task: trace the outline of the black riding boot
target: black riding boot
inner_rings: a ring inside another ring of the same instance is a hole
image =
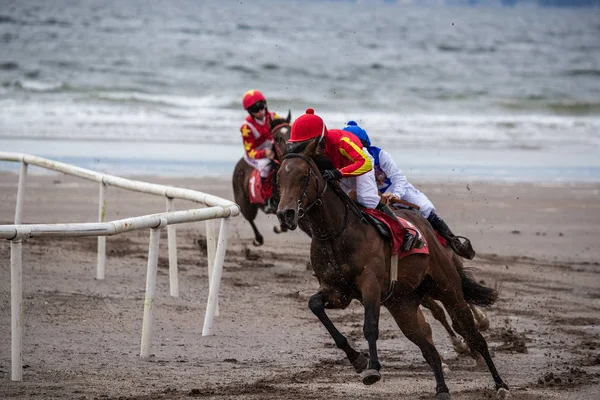
[[[473,259],[476,254],[468,238],[460,236],[455,236],[443,219],[438,216],[434,211],[427,218],[431,225],[441,236],[447,240],[450,247],[460,256],[467,259]],[[464,241],[460,241],[461,237]]]
[[[414,235],[410,230],[406,230],[403,238],[402,245],[399,251],[406,252],[410,250],[415,247],[422,248],[424,244],[422,240],[418,237]],[[389,206],[383,203],[379,203],[376,209],[383,212],[399,221],[398,217],[394,213]]]

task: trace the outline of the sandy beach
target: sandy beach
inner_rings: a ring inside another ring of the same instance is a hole
[[[260,214],[257,223],[266,240],[263,247],[252,247],[252,231],[241,215],[233,220],[220,295],[220,316],[215,319],[214,336],[201,337],[208,288],[204,222],[178,226],[178,245],[180,297],[169,297],[166,231],[162,235],[151,361],[142,361],[139,357],[149,231],[140,231],[108,238],[106,280],[95,281],[96,238],[34,238],[23,244],[23,295],[24,299],[23,382],[10,382],[10,242],[0,241],[0,399],[186,399],[190,398],[299,399],[433,399],[435,380],[417,348],[404,337],[387,312],[382,311],[379,343],[382,381],[367,388],[307,306],[308,298],[317,290],[317,282],[306,267],[309,239],[299,231],[277,235],[271,230],[277,219]],[[499,301],[488,310],[491,326],[484,334],[500,373],[510,387],[514,399],[597,399],[600,386],[600,184],[573,184],[454,182],[414,183],[431,198],[439,213],[456,233],[470,238],[479,255],[467,264],[478,279],[500,290]],[[96,222],[98,184],[61,175],[29,175],[23,223]],[[452,370],[446,381],[453,399],[476,400],[495,397],[491,375],[475,367],[472,358],[457,355],[441,325],[426,311],[437,347]],[[107,192],[107,221],[165,211],[165,198],[110,188]],[[229,178],[172,178],[147,176],[134,179],[193,189],[233,199]],[[363,306],[354,301],[348,310],[328,312],[335,324],[360,349],[368,348],[362,333]],[[12,224],[19,177],[13,173],[0,173],[0,224]],[[192,202],[177,201],[177,209],[195,208]]]

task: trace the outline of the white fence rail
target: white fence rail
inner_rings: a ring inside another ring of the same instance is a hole
[[[98,251],[96,279],[105,279],[105,262],[106,236],[142,229],[151,229],[150,234],[140,356],[143,360],[149,358],[152,333],[153,311],[156,294],[156,283],[160,230],[167,226],[168,236],[169,270],[170,292],[171,296],[179,296],[177,261],[176,235],[175,224],[206,220],[207,247],[209,282],[209,291],[202,335],[210,335],[212,331],[214,316],[218,314],[218,294],[228,238],[229,217],[239,215],[239,207],[231,201],[197,191],[131,180],[105,174],[27,154],[0,152],[0,161],[21,162],[14,225],[0,225],[0,238],[11,241],[11,381],[22,381],[22,337],[23,333],[22,296],[22,241],[27,238],[41,236],[98,236]],[[99,182],[99,215],[97,223],[42,224],[22,224],[23,209],[28,165],[32,165]],[[106,210],[105,190],[107,186],[111,186],[165,197],[168,212],[105,222]],[[205,204],[206,208],[174,211],[174,199],[183,199]],[[221,217],[221,226],[217,242],[214,221]]]

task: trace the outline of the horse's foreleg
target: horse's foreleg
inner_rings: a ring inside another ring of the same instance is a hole
[[[256,246],[261,246],[264,242],[263,236],[261,235],[256,226],[253,220],[251,221],[249,221],[255,235],[255,239],[253,240],[253,244]]]
[[[325,312],[325,305],[327,302],[327,297],[324,293],[320,292],[310,297],[309,304],[309,308],[318,318],[330,334],[338,348],[344,351],[350,362],[351,362],[357,373],[360,373],[366,369],[368,362],[365,356],[352,348],[345,336],[342,335],[334,325]]]
[[[375,383],[381,379],[380,371],[381,365],[378,359],[377,344],[379,333],[378,325],[379,321],[381,301],[381,291],[376,276],[372,274],[368,274],[359,284],[359,289],[362,295],[362,300],[365,311],[363,330],[364,334],[369,346],[369,366],[363,373],[363,384],[370,385]]]

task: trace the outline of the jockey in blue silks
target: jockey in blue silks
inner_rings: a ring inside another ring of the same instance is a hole
[[[382,193],[382,197],[386,197],[391,198],[393,204],[393,197],[412,203],[420,207],[419,212],[429,221],[431,225],[441,236],[447,240],[451,248],[460,256],[469,259],[473,259],[475,252],[472,247],[469,240],[463,237],[455,236],[443,219],[436,214],[434,206],[427,196],[417,189],[407,181],[406,176],[396,164],[389,153],[376,146],[372,146],[367,132],[359,126],[356,122],[351,120],[346,125],[343,129],[354,134],[358,137],[373,159],[374,168],[379,191]],[[461,237],[465,241],[460,241]]]

